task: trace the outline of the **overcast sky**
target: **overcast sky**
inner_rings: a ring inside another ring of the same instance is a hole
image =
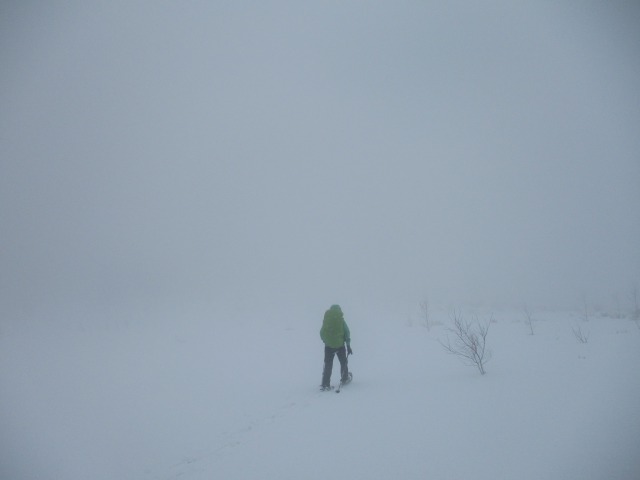
[[[145,301],[207,301],[236,308],[264,309],[348,304],[416,304],[426,295],[435,302],[525,302],[537,305],[578,305],[584,295],[594,303],[626,300],[640,272],[640,9],[636,2],[362,2],[128,2],[6,2],[0,6],[0,302],[7,313]]]

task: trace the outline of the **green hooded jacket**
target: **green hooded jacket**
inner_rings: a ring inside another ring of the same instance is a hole
[[[343,313],[339,305],[333,305],[325,313],[322,327],[320,331],[320,336],[325,345],[332,348],[341,348],[345,343],[350,346],[350,331],[344,319]]]

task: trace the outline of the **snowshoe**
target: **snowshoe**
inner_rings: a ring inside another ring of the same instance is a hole
[[[345,385],[351,382],[353,378],[353,376],[351,372],[347,372],[349,373],[344,377],[341,380],[341,385]]]

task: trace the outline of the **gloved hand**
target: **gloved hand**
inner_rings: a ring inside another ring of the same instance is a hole
[[[350,345],[347,345],[347,351],[349,355],[353,355],[353,352]]]

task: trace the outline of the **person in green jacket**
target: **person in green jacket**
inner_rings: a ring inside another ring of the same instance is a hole
[[[337,354],[341,367],[341,383],[347,383],[350,379],[350,374],[348,370],[347,353],[352,355],[350,332],[341,309],[340,305],[333,305],[325,312],[322,327],[320,331],[320,336],[325,345],[324,362],[321,389],[326,390],[330,389],[330,378],[332,373],[334,356]]]

